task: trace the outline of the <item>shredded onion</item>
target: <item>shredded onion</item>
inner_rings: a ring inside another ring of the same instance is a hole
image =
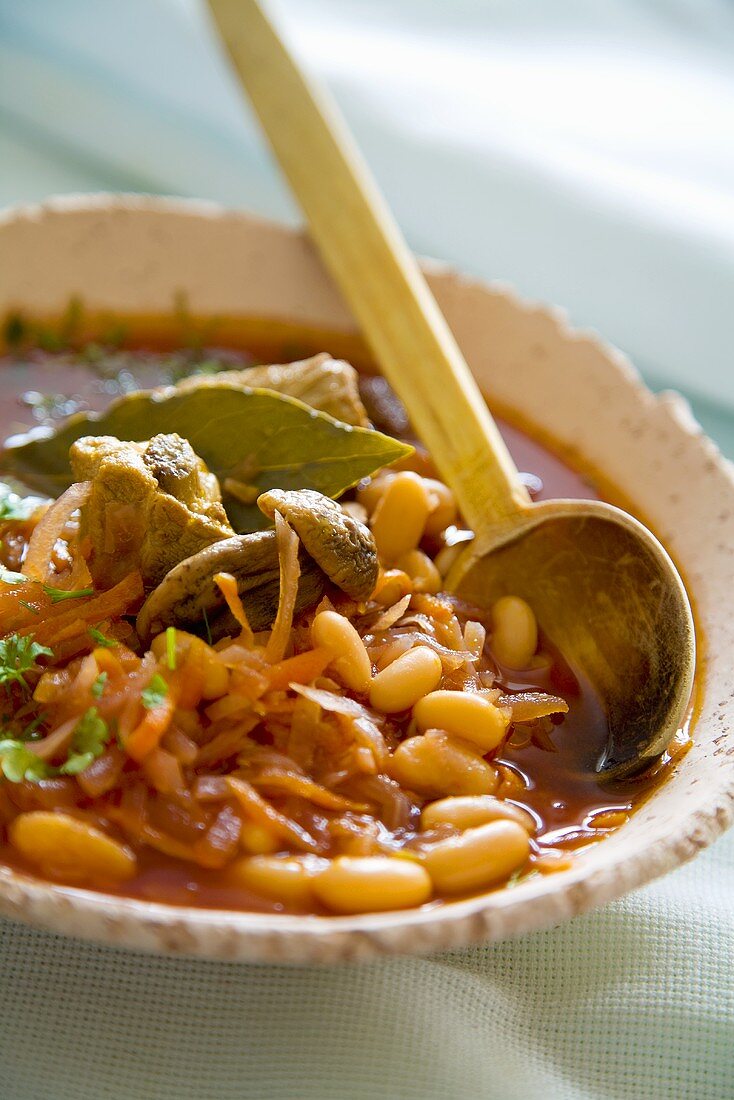
[[[439,655],[445,672],[459,669],[465,662],[474,660],[473,654],[465,650],[456,650],[448,648],[436,640],[433,636],[416,632],[396,636],[401,639],[410,639],[412,645],[424,645],[434,650]]]
[[[369,712],[362,704],[346,696],[338,695],[334,693],[305,685],[291,683],[291,689],[307,699],[318,704],[324,710],[357,718],[370,717]]]
[[[387,828],[392,831],[409,828],[417,808],[396,781],[384,775],[375,775],[362,777],[353,781],[349,789],[378,804],[380,818]]]
[[[465,626],[464,633],[464,645],[466,649],[472,653],[474,660],[478,660],[481,656],[483,651],[486,639],[486,628],[480,623],[473,620],[468,620]]]
[[[508,707],[512,712],[512,721],[516,723],[528,722],[551,715],[567,713],[569,709],[568,704],[561,697],[541,692],[518,692],[520,693],[501,695],[496,701],[496,705],[500,707]]]
[[[280,570],[280,588],[277,614],[265,652],[266,659],[272,663],[279,662],[284,658],[290,639],[300,575],[298,556],[299,540],[297,535],[286,522],[277,510],[274,515]]]
[[[223,801],[231,794],[225,777],[209,775],[199,777],[195,780],[193,788],[193,794],[196,799],[203,802],[218,801]]]
[[[228,776],[226,780],[230,790],[235,796],[247,815],[260,824],[275,831],[282,837],[300,849],[312,852],[318,852],[321,846],[308,832],[291,819],[280,813],[258,793],[250,783],[238,777]]]
[[[28,544],[28,548],[23,564],[23,570],[29,578],[46,583],[56,578],[52,567],[53,550],[57,542],[62,536],[65,528],[72,516],[87,500],[91,491],[91,481],[74,483],[50,506],[34,529]],[[88,580],[89,576],[88,570],[86,574]]]
[[[251,778],[250,782],[257,788],[263,787],[268,794],[272,791],[285,793],[306,799],[323,808],[335,810],[350,810],[354,812],[367,812],[371,807],[367,804],[357,802],[343,796],[336,794],[307,777],[288,769],[269,768],[259,772]]]
[[[371,634],[376,634],[387,630],[395,624],[403,615],[410,604],[411,596],[409,593],[396,603],[383,612],[373,624],[369,628]]]
[[[77,777],[77,782],[86,795],[92,798],[98,797],[113,789],[118,783],[127,758],[118,747],[113,745],[109,748],[99,757],[91,762]]]
[[[79,716],[73,716],[41,740],[27,744],[28,749],[41,759],[48,761],[55,755],[68,747],[79,720]]]

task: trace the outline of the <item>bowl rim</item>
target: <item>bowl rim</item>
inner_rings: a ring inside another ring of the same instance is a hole
[[[423,909],[344,917],[291,916],[193,908],[148,902],[43,882],[9,868],[0,868],[0,913],[45,929],[109,944],[159,952],[254,962],[329,963],[403,953],[424,953],[518,935],[549,926],[617,898],[692,858],[730,825],[734,816],[734,775],[728,767],[706,802],[691,807],[676,832],[659,836],[652,850],[641,849],[621,861],[618,845],[610,839],[592,846],[593,860],[582,854],[570,870],[524,882],[513,888]],[[80,217],[79,227],[67,226],[79,239],[81,250],[95,250],[95,231],[122,217],[128,226],[143,216],[162,219],[161,230],[177,229],[184,238],[194,223],[206,232],[217,227],[258,238],[258,248],[269,242],[314,281],[316,308],[332,315],[334,329],[350,330],[351,321],[302,232],[245,213],[228,211],[207,201],[116,195],[66,196],[40,204],[16,206],[0,213],[0,234],[16,251],[29,231],[41,234],[39,256],[43,256],[43,234],[53,236],[58,222]],[[653,396],[624,357],[597,338],[572,329],[561,311],[525,302],[505,285],[464,278],[447,265],[426,260],[424,265],[436,293],[446,299],[475,296],[500,300],[512,310],[543,321],[561,342],[590,341],[605,360],[610,385],[624,382],[647,417],[664,412],[668,426],[706,455],[734,502],[734,469],[701,433],[682,399],[671,395]],[[0,309],[14,305],[12,281],[5,288],[0,278]],[[150,246],[160,260],[161,241]],[[725,747],[729,764],[734,746]],[[66,283],[67,299],[76,288]],[[58,265],[69,256],[51,258]]]

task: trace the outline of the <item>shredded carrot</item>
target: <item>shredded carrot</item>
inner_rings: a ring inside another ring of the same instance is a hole
[[[367,813],[371,807],[367,804],[354,801],[331,791],[305,776],[289,771],[272,769],[264,769],[250,779],[253,786],[271,791],[282,792],[306,799],[323,808],[335,810],[349,810],[356,813]]]
[[[149,846],[166,855],[189,862],[200,863],[194,846],[181,841],[150,825],[144,824],[139,832],[139,839],[145,841]]]
[[[228,786],[248,815],[259,824],[271,829],[298,848],[311,852],[318,852],[320,847],[316,840],[304,829],[280,813],[258,793],[249,782],[234,776],[227,776]]]
[[[183,774],[178,760],[170,753],[160,747],[156,747],[147,754],[142,763],[142,769],[151,785],[159,792],[166,794],[183,789],[184,785]]]
[[[171,722],[175,708],[175,700],[170,690],[160,704],[147,711],[143,719],[127,738],[124,743],[124,749],[131,758],[140,763],[152,750],[156,748]]]
[[[142,598],[144,594],[142,580],[139,573],[131,573],[111,589],[98,595],[73,601],[75,606],[55,615],[52,610],[40,620],[18,631],[22,635],[33,634],[36,641],[41,644],[53,647],[55,641],[68,637],[68,630],[74,623],[74,631],[86,633],[90,625],[95,625],[104,619],[120,617],[129,612]],[[93,644],[92,637],[88,635],[87,640],[89,649]],[[65,608],[67,604],[61,603],[56,608]]]
[[[267,672],[268,687],[270,691],[286,690],[292,682],[308,684],[323,672],[333,658],[331,653],[327,650],[322,648],[316,648],[281,661],[272,665]]]
[[[214,581],[220,589],[230,611],[242,629],[240,639],[248,648],[253,645],[254,637],[239,593],[236,579],[231,573],[221,572],[214,575]]]
[[[202,865],[212,868],[221,868],[234,856],[239,846],[239,841],[243,823],[241,818],[229,805],[225,805],[219,811],[214,821],[203,838],[195,842],[194,848],[197,858]]]
[[[218,733],[206,744],[201,747],[196,758],[196,766],[214,765],[233,756],[239,751],[247,736],[259,723],[259,716],[253,714],[222,731]]]

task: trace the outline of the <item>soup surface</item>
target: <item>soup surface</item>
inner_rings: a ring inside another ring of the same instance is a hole
[[[634,782],[599,785],[592,772],[606,740],[606,718],[590,685],[579,681],[535,629],[531,608],[511,600],[489,608],[472,608],[442,593],[442,578],[470,534],[387,385],[377,376],[359,377],[357,418],[416,448],[385,469],[376,468],[342,496],[338,520],[319,505],[305,520],[297,477],[281,484],[292,497],[260,496],[261,522],[253,523],[254,497],[244,479],[221,478],[227,516],[214,498],[192,503],[194,518],[214,532],[194,553],[170,557],[172,536],[164,532],[166,563],[140,556],[150,533],[138,524],[143,497],[116,497],[92,439],[109,426],[83,422],[72,473],[67,458],[22,450],[29,429],[55,430],[70,415],[107,409],[111,401],[194,376],[216,384],[253,365],[255,357],[237,349],[118,350],[92,345],[73,352],[22,351],[0,360],[0,434],[7,442],[4,469],[39,491],[58,479],[59,499],[13,519],[13,496],[0,521],[6,590],[0,599],[0,632],[4,635],[5,689],[0,861],[46,878],[150,900],[196,906],[279,912],[343,913],[437,903],[568,867],[576,852],[622,824],[688,743],[683,732],[657,767]],[[266,545],[274,553],[275,601],[268,621],[229,557],[210,567],[205,580],[219,600],[214,633],[206,611],[194,613],[180,561],[194,562],[198,583],[208,547],[223,547],[233,515],[239,516],[237,553]],[[524,432],[500,420],[502,433],[534,499],[599,496],[594,484]],[[354,561],[376,571],[368,588],[313,559],[313,526],[337,540],[343,516],[348,514]],[[122,454],[115,478],[142,460],[148,478],[157,430],[114,438]],[[156,468],[157,494],[185,499]],[[148,440],[147,452],[124,453],[125,439]],[[300,594],[310,577],[318,590],[310,600]],[[223,432],[215,415],[209,431]]]

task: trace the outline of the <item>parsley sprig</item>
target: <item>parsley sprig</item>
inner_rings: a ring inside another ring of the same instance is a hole
[[[91,596],[93,595],[93,587],[74,590],[67,590],[61,589],[45,584],[43,586],[44,592],[50,597],[53,605],[66,600],[75,599]]]
[[[63,589],[46,584],[41,585],[45,594],[50,597],[53,604],[67,600],[93,596],[93,587],[73,590]],[[16,572],[0,567],[0,581],[11,586],[16,586],[28,583],[32,579],[21,573]]]
[[[32,635],[24,635],[13,634],[0,640],[0,684],[8,688],[14,684],[18,684],[26,692],[29,688],[26,676],[30,673],[40,671],[37,661],[40,656],[53,656],[52,650],[35,642]]]
[[[103,648],[115,648],[119,643],[114,639],[108,637],[101,632],[98,627],[88,627],[88,633],[97,646]]]
[[[90,763],[104,752],[109,735],[109,729],[105,720],[100,717],[96,707],[91,707],[84,714],[75,728],[68,757],[59,769],[59,773],[65,775],[75,775],[84,770]]]
[[[160,674],[156,673],[152,678],[147,688],[142,691],[141,696],[142,703],[146,710],[151,710],[161,705],[164,701],[168,693],[168,684]]]
[[[0,740],[0,768],[5,778],[14,783],[19,783],[25,779],[34,782],[47,778],[55,772],[46,762],[42,760],[22,741],[13,739]]]
[[[97,699],[101,698],[107,685],[108,674],[105,670],[97,676],[91,687],[91,693],[93,697]]]
[[[100,717],[96,707],[91,707],[84,714],[74,729],[67,759],[59,766],[50,764],[37,756],[28,742],[24,740],[7,738],[0,741],[0,769],[7,780],[18,784],[24,780],[34,782],[61,775],[76,775],[83,771],[104,752],[111,733],[107,722]]]

